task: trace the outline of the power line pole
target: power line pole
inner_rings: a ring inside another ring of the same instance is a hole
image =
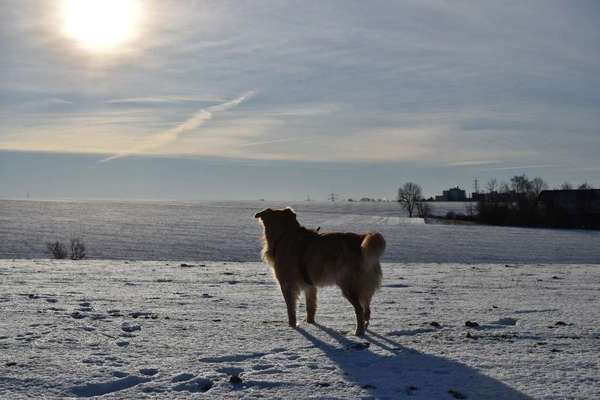
[[[475,193],[479,193],[479,182],[477,176],[475,179],[474,177],[473,185],[474,191]]]

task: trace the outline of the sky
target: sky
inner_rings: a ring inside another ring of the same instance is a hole
[[[545,178],[552,187],[564,182],[600,184],[600,3],[596,1],[341,1],[170,1],[104,0],[110,9],[95,11],[94,0],[86,0],[92,11],[74,8],[73,1],[6,0],[0,4],[0,198],[23,198],[28,192],[32,198],[221,199],[325,199],[331,191],[343,197],[394,197],[397,187],[407,181],[419,182],[428,196],[457,185],[471,191],[476,177],[482,186],[493,177],[501,181],[521,173]]]

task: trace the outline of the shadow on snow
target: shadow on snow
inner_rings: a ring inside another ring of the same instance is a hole
[[[313,325],[340,344],[340,346],[333,345],[300,327],[297,328],[298,332],[340,367],[349,378],[370,392],[374,397],[384,399],[408,398],[415,399],[481,399],[485,398],[503,400],[532,398],[493,378],[489,377],[474,369],[458,362],[442,357],[426,354],[403,346],[384,336],[370,330],[362,340],[354,341],[334,330],[318,324]],[[384,350],[386,354],[379,354],[370,350],[374,345]]]

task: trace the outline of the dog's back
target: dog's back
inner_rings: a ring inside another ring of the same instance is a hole
[[[351,281],[362,281],[372,289],[378,288],[381,281],[381,269],[379,265],[379,259],[385,248],[385,241],[379,233],[371,233],[364,235],[352,233],[329,233],[320,235],[312,240],[303,254],[303,262],[309,277],[316,286],[341,285],[347,284]]]

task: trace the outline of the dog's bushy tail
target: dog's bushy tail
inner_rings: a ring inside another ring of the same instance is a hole
[[[376,232],[366,234],[361,244],[361,248],[363,256],[368,265],[378,263],[379,259],[384,253],[386,244],[385,240],[381,234]]]

